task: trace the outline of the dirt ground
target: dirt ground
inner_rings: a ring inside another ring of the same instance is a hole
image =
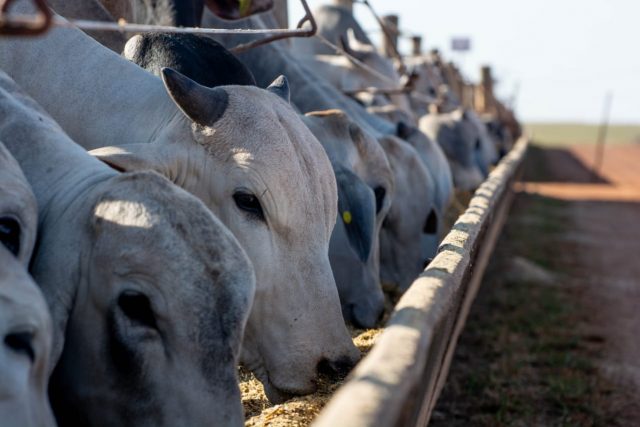
[[[524,181],[521,185],[510,216],[460,341],[448,380],[432,419],[432,425],[622,425],[640,425],[640,166],[640,145],[608,146],[602,169],[596,173],[592,170],[594,146],[563,148],[532,147],[527,161]]]

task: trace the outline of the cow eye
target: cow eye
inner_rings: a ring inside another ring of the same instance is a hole
[[[126,317],[134,324],[148,328],[157,329],[156,320],[148,297],[138,292],[132,291],[124,291],[118,298],[118,305]]]
[[[28,356],[32,363],[35,359],[35,352],[32,344],[33,338],[33,333],[29,332],[18,332],[16,333],[11,333],[5,336],[4,342],[6,346],[16,353]]]
[[[21,231],[20,224],[14,218],[6,217],[2,217],[0,220],[0,240],[2,243],[10,252],[16,256],[18,255],[20,248],[20,237]]]
[[[475,149],[478,150],[481,148],[481,142],[480,138],[477,138],[475,144]]]
[[[386,193],[386,192],[385,188],[381,186],[377,186],[374,190],[375,197],[376,203],[376,214],[378,214],[381,210],[383,206]]]
[[[241,210],[247,213],[254,218],[265,222],[264,212],[258,199],[255,195],[249,193],[241,192],[237,192],[232,196],[235,202],[237,207]]]

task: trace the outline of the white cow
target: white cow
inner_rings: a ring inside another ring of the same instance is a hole
[[[435,182],[434,195],[434,202],[439,214],[443,216],[448,206],[454,193],[452,172],[446,157],[441,147],[432,139],[428,137],[416,127],[400,121],[397,126],[396,135],[413,146],[420,156],[421,159]]]
[[[35,193],[39,210],[39,242],[31,263],[31,271],[41,288],[50,307],[54,325],[52,360],[57,364],[51,378],[50,395],[57,419],[62,425],[243,425],[236,370],[243,329],[248,317],[255,288],[253,271],[245,253],[232,235],[200,201],[154,172],[118,173],[89,155],[66,136],[56,123],[4,73],[0,73],[0,137],[21,166]]]
[[[427,114],[420,119],[420,130],[433,140],[438,142],[448,159],[455,186],[463,190],[475,190],[483,181],[487,172],[481,168],[482,145],[476,125],[464,109],[460,108],[449,113]]]
[[[10,252],[14,254],[24,266],[28,266],[35,243],[37,230],[37,204],[32,191],[18,164],[0,141],[0,241]]]
[[[379,233],[382,223],[392,204],[395,189],[393,175],[384,151],[375,139],[338,109],[307,113],[303,120],[326,149],[332,163],[338,184],[338,219],[330,242],[330,258],[340,297],[344,318],[361,327],[374,327],[384,310],[384,297],[380,283]]]
[[[0,336],[3,342],[0,351],[0,425],[7,427],[54,427],[55,423],[47,395],[47,388],[51,363],[52,327],[50,315],[42,294],[21,264],[15,258],[13,254],[0,245]]]
[[[306,114],[302,119],[327,152],[336,176],[338,191],[338,219],[330,240],[329,257],[338,289],[344,318],[361,327],[374,327],[384,308],[384,297],[379,282],[378,234],[380,225],[388,209],[392,196],[392,174],[384,153],[377,142],[339,110],[328,110]],[[253,76],[232,54],[210,38],[190,35],[151,34],[133,36],[126,44],[123,55],[153,74],[160,75],[162,67],[171,67],[199,83],[209,87],[220,86],[220,81],[235,84],[255,84]]]
[[[489,133],[489,130],[485,123],[475,111],[469,110],[467,113],[469,119],[474,126],[476,131],[476,137],[480,144],[479,150],[476,154],[476,162],[483,173],[484,177],[488,176],[490,167],[498,162],[498,148],[494,140]]]
[[[268,90],[253,87],[227,86],[208,89],[173,71],[165,70],[162,81],[103,47],[77,29],[55,29],[40,39],[0,41],[0,63],[61,125],[73,139],[88,149],[110,145],[96,154],[119,170],[154,169],[201,199],[237,237],[254,265],[257,285],[256,297],[245,335],[242,360],[263,382],[270,398],[277,401],[291,394],[304,394],[315,390],[316,368],[322,361],[339,368],[351,367],[359,357],[342,318],[339,299],[328,256],[329,241],[337,213],[337,192],[334,174],[324,150],[285,99],[289,88],[281,78]]]
[[[336,108],[340,108],[365,131],[369,132],[382,143],[384,138],[394,138],[397,130],[394,124],[369,113],[360,105],[340,92],[311,68],[302,63],[299,55],[294,55],[285,43],[273,43],[244,53],[238,56],[253,72],[259,84],[264,84],[266,78],[284,69],[297,90],[292,93],[292,101],[302,112]],[[451,175],[447,162],[443,161],[442,150],[431,140],[432,151],[441,153],[436,157],[431,157],[432,161],[440,162],[439,167],[435,169],[436,176],[432,176],[430,171],[423,165],[415,169],[415,177],[409,178],[404,174],[402,181],[425,178],[416,191],[426,196],[426,209],[431,209],[433,199],[437,193],[441,195],[438,200],[449,200],[451,193]],[[419,272],[426,260],[424,256],[428,251],[420,251],[421,247],[431,249],[428,258],[433,257],[438,238],[431,236],[421,243],[420,242],[429,214],[415,222],[408,222],[405,227],[414,226],[413,230],[403,229],[405,235],[420,240],[415,244],[418,250],[400,262],[406,262],[410,265],[409,272]],[[401,259],[406,250],[401,239],[381,239],[381,252],[388,253],[387,260],[395,259],[394,253]],[[268,26],[272,17],[269,13],[234,24],[249,28],[263,28]],[[386,271],[387,281],[401,282],[406,286],[415,278],[396,273],[402,264],[397,264]],[[396,207],[398,216],[404,212],[412,212],[416,198],[395,198],[395,204],[402,205],[406,201],[408,205]],[[222,27],[229,26],[223,21],[219,20],[204,11],[203,26]],[[235,36],[225,36],[218,39],[228,46],[232,46],[243,40]],[[401,166],[399,159],[396,163],[398,170],[413,171],[409,165]],[[403,161],[412,161],[410,156],[403,156]],[[425,142],[416,139],[416,147]],[[383,257],[381,271],[385,271]],[[437,184],[442,190],[434,190]],[[429,233],[434,229],[428,226]],[[385,251],[384,245],[390,245]]]
[[[406,290],[416,277],[424,268],[429,259],[433,258],[437,245],[438,220],[436,210],[433,188],[430,174],[416,150],[408,143],[394,136],[386,136],[379,140],[386,154],[394,174],[396,192],[391,208],[382,225],[380,234],[381,278],[383,285],[402,291]]]

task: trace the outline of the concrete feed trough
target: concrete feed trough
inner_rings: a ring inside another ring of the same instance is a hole
[[[347,382],[341,387],[314,423],[314,427],[361,426],[397,426],[426,425],[446,378],[455,346],[498,236],[506,218],[513,196],[512,185],[517,179],[529,143],[523,137],[500,163],[476,192],[464,214],[460,216],[440,246],[438,256],[415,281],[398,303],[384,331],[367,357],[355,368]]]

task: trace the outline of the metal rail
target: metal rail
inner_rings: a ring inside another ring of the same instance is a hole
[[[415,281],[398,303],[385,329],[366,358],[361,361],[313,424],[316,427],[398,427],[427,425],[436,402],[445,381],[457,342],[492,252],[506,218],[513,196],[512,184],[518,179],[527,149],[528,142],[523,137],[500,163],[476,192],[465,213],[461,215],[440,246],[438,255]]]
[[[362,93],[366,93],[374,95],[380,94],[383,95],[396,95],[403,94],[409,96],[415,100],[428,105],[438,102],[438,99],[429,95],[416,91],[409,87],[380,88],[376,87],[365,87],[351,90],[342,90],[343,93],[349,96],[353,96]]]
[[[305,11],[304,17],[299,21],[295,30],[286,30],[288,33],[278,34],[236,46],[229,49],[231,52],[238,53],[244,52],[250,49],[273,42],[274,41],[280,40],[293,37],[311,37],[317,34],[317,25],[314,17],[306,1],[307,0],[300,0]],[[308,22],[310,26],[309,30],[302,29],[303,25]]]
[[[245,50],[262,44],[290,37],[310,37],[314,35],[317,29],[315,20],[305,0],[300,0],[305,11],[305,15],[300,21],[296,29],[231,29],[169,26],[148,24],[129,23],[122,19],[115,22],[75,19],[67,19],[53,15],[45,0],[33,0],[38,10],[38,15],[8,14],[9,5],[15,0],[0,0],[0,34],[15,35],[34,35],[42,33],[52,27],[75,28],[85,31],[107,31],[141,33],[155,32],[172,33],[183,33],[216,35],[229,34],[252,35],[265,34],[271,36],[264,39],[257,40],[246,44]],[[301,28],[307,22],[311,24],[310,30]]]

